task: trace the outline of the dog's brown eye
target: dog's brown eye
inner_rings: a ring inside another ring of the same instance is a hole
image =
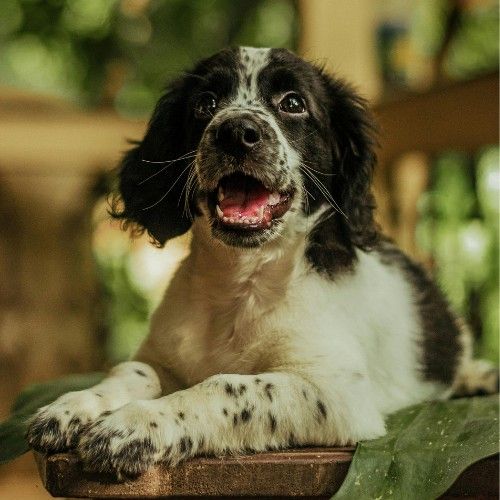
[[[303,99],[299,94],[293,92],[287,93],[279,103],[279,109],[286,113],[292,114],[296,114],[305,113],[306,109],[305,103]]]
[[[210,92],[206,92],[199,97],[196,103],[195,110],[195,115],[199,118],[204,119],[209,118],[213,116],[217,107],[217,100],[216,95]]]

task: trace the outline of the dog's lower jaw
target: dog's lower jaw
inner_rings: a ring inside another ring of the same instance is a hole
[[[232,247],[248,249],[259,247],[274,239],[280,235],[280,225],[284,222],[280,220],[272,221],[271,227],[264,229],[252,231],[241,229],[224,227],[215,220],[211,220],[211,233],[213,237],[228,246]]]

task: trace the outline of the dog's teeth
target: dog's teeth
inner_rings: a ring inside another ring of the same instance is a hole
[[[269,195],[268,204],[271,205],[275,205],[279,203],[281,198],[279,194],[280,193],[272,193]]]
[[[218,204],[216,207],[216,210],[218,217],[224,219],[224,216],[222,211],[219,206]]]
[[[266,208],[262,205],[259,209],[258,217],[257,215],[258,220],[262,220],[264,212],[264,208]]]
[[[233,218],[229,218],[229,222],[231,223],[235,223],[235,219]]]
[[[224,216],[223,219],[224,222],[229,222],[230,220],[228,217]]]
[[[222,187],[220,186],[219,185],[218,192],[218,201],[223,201],[225,197],[224,191]]]

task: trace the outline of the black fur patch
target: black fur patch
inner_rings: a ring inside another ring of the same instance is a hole
[[[388,241],[384,241],[377,249],[383,263],[390,266],[396,266],[404,272],[414,292],[414,298],[421,325],[421,363],[423,376],[426,380],[440,382],[447,385],[453,382],[458,365],[461,349],[459,338],[460,332],[457,320],[444,296],[435,283],[429,278],[421,267],[412,261],[398,249]]]
[[[179,449],[181,453],[189,453],[193,447],[193,443],[191,438],[187,436],[185,436],[180,440],[179,445]]]
[[[225,386],[225,392],[230,396],[237,397],[238,395],[234,388],[230,383],[226,383]]]
[[[327,411],[325,406],[323,402],[319,400],[317,400],[317,407],[323,419],[326,419],[327,417]]]
[[[271,383],[267,383],[264,388],[264,391],[266,395],[270,402],[274,401],[273,400],[272,390],[274,389],[274,385]]]
[[[117,464],[118,465],[117,469],[127,474],[134,475],[144,472],[153,462],[153,456],[157,453],[157,449],[153,445],[149,438],[133,440],[124,445],[119,452],[112,457],[112,463]]]
[[[139,369],[134,369],[135,373],[143,377],[146,377],[146,373],[143,371]]]
[[[248,409],[243,409],[241,413],[241,420],[244,422],[246,422],[250,420],[252,415],[250,410]]]
[[[269,415],[269,422],[271,433],[274,433],[276,430],[277,426],[277,422],[276,418],[273,414],[269,412],[268,417]]]
[[[306,257],[313,269],[331,279],[341,272],[352,271],[357,260],[355,252],[355,248],[346,225],[341,223],[340,218],[343,216],[330,210],[323,215],[310,232],[308,236],[308,245],[306,251]]]

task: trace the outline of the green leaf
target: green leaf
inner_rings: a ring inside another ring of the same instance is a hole
[[[445,492],[468,466],[481,459],[499,453],[498,408],[498,395],[486,397],[466,398],[448,401],[427,403],[402,410],[389,417],[387,424],[388,431],[387,435],[379,439],[359,443],[347,476],[341,488],[334,497],[335,500],[368,499],[423,500],[436,498]]]
[[[88,374],[73,375],[57,380],[32,385],[25,389],[18,397],[13,405],[11,417],[7,421],[0,423],[0,465],[16,458],[29,450],[29,448],[24,438],[27,428],[27,422],[37,409],[53,401],[63,394],[72,391],[85,389],[94,385],[101,381],[103,377],[103,373],[92,373]]]

